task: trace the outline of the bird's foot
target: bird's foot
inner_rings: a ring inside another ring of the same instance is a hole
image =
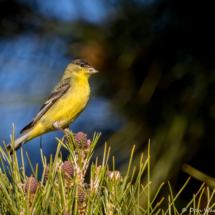
[[[67,127],[63,129],[65,134],[68,135],[69,135],[69,127]]]
[[[57,122],[55,122],[54,124],[53,122],[53,127],[58,130],[60,130],[65,134],[61,139],[61,141],[66,143],[67,145],[68,143],[69,131],[69,127],[64,128],[64,129],[59,126]]]
[[[68,141],[69,135],[69,127],[63,128],[60,127],[56,121],[54,124],[53,122],[53,127],[58,130],[60,130],[65,134],[61,139],[61,141],[67,144],[68,146],[69,139]],[[74,137],[76,134],[77,133],[73,133]]]
[[[67,135],[69,135],[69,127],[63,128],[61,128],[58,124],[58,122],[54,122],[53,125],[53,126],[55,129],[60,130]]]

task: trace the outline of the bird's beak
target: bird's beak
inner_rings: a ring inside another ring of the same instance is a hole
[[[88,75],[89,74],[99,73],[98,72],[98,71],[91,67],[87,70]]]

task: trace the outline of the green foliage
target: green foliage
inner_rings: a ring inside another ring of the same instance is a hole
[[[108,161],[110,150],[105,146],[102,164],[98,166],[98,160],[91,164],[90,168],[90,184],[85,184],[85,175],[95,147],[99,139],[100,134],[95,134],[92,141],[88,140],[87,148],[82,142],[82,147],[78,146],[72,131],[61,140],[57,139],[59,143],[55,157],[50,156],[50,161],[48,165],[47,160],[41,151],[41,156],[44,169],[40,183],[38,180],[38,164],[34,169],[26,152],[26,154],[34,176],[37,181],[36,184],[37,188],[36,192],[31,193],[31,189],[26,188],[28,178],[25,172],[25,167],[22,148],[21,150],[22,162],[22,167],[18,166],[17,156],[15,150],[12,158],[9,153],[0,148],[2,168],[0,174],[0,214],[6,214],[7,211],[11,214],[21,214],[25,215],[30,214],[63,214],[66,212],[73,214],[119,214],[124,215],[131,214],[146,214],[150,215],[155,214],[166,214],[173,209],[175,215],[179,214],[179,210],[176,209],[175,202],[177,198],[187,184],[190,178],[188,180],[175,197],[173,194],[170,183],[169,184],[170,191],[169,202],[169,206],[165,213],[159,207],[163,201],[164,197],[156,204],[158,194],[164,184],[163,182],[152,199],[150,195],[150,141],[149,143],[147,160],[143,162],[143,153],[140,159],[140,166],[135,174],[136,167],[131,172],[132,166],[132,160],[135,146],[133,147],[129,164],[126,176],[121,176],[119,171],[115,171],[115,160],[113,156],[113,171],[109,171]],[[61,145],[69,151],[68,161],[71,162],[74,168],[74,175],[69,175],[65,170],[60,151]],[[187,208],[193,204],[193,208],[199,208],[202,195],[205,189],[203,185],[186,207]],[[139,198],[144,194],[148,199],[148,205],[145,209],[140,204]],[[146,185],[141,184],[141,178],[147,168],[148,180]],[[208,204],[207,208],[213,208],[215,205],[209,206],[214,193],[210,194],[208,188]],[[30,183],[29,188],[33,186],[33,182],[30,178]],[[197,205],[196,202],[196,197],[200,194]],[[12,141],[14,146],[14,134]],[[47,172],[47,165],[49,170]],[[65,140],[67,137],[67,143]]]

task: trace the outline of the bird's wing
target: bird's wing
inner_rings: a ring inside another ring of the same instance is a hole
[[[70,78],[69,78],[62,80],[55,88],[52,92],[48,99],[47,100],[43,105],[38,113],[32,120],[28,125],[21,130],[20,134],[24,133],[30,130],[35,124],[50,108],[55,103],[69,90],[70,86]]]

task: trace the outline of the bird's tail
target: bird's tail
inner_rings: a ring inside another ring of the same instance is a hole
[[[23,145],[27,142],[26,140],[30,134],[30,131],[26,133],[25,134],[18,138],[14,141],[14,148],[16,152],[22,145]],[[6,147],[8,151],[8,153],[9,151],[11,156],[13,154],[13,150],[12,143],[9,143]]]

